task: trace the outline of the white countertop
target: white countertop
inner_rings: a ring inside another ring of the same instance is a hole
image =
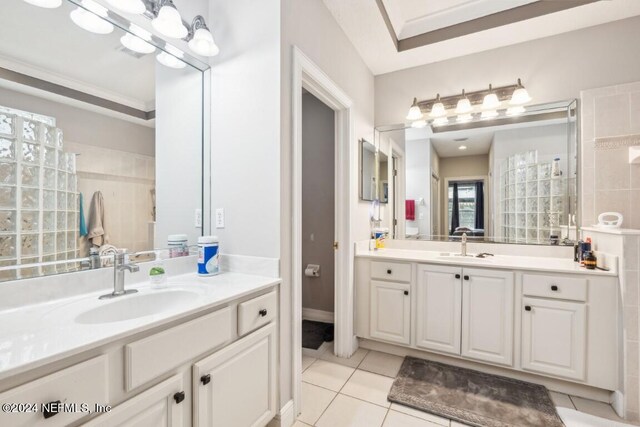
[[[139,293],[108,300],[97,299],[106,291],[94,292],[23,307],[0,311],[0,380],[26,371],[102,345],[179,319],[186,316],[215,307],[278,284],[280,279],[236,273],[225,273],[211,277],[201,277],[194,273],[170,277],[164,288],[155,288],[147,283],[128,287],[138,289]],[[182,289],[197,293],[197,298],[171,310],[132,319],[106,323],[80,324],[73,320],[80,314],[97,307],[122,299],[155,292],[165,292],[171,289]]]
[[[588,270],[571,259],[544,257],[497,255],[485,258],[465,257],[445,257],[448,259],[442,259],[443,255],[450,255],[446,252],[407,249],[385,248],[374,250],[363,249],[357,245],[355,255],[360,258],[381,259],[416,262],[422,262],[434,264],[482,268],[510,269],[562,273],[583,274],[605,276],[617,276],[616,265],[611,266],[610,271],[596,270]]]

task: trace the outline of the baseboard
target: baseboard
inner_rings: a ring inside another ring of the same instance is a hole
[[[332,312],[325,311],[302,307],[302,319],[327,323],[334,323],[334,313]]]
[[[294,405],[293,400],[289,400],[280,410],[280,412],[272,421],[268,423],[267,427],[292,427],[295,422],[296,417],[294,413]]]
[[[624,418],[625,414],[625,396],[621,391],[617,390],[612,392],[611,399],[611,405],[619,417]]]

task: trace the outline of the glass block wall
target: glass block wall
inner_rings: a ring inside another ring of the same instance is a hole
[[[63,152],[63,131],[55,127],[55,119],[16,110],[0,107],[0,266],[21,265],[78,258],[78,228],[79,208],[75,167],[75,154]],[[20,278],[66,271],[74,266],[66,263],[55,265],[30,267],[0,272],[2,279]]]

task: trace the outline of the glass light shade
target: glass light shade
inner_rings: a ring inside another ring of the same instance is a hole
[[[469,113],[474,110],[473,109],[469,99],[465,97],[460,99],[457,104],[455,112],[459,115],[461,114],[465,114]]]
[[[457,148],[460,150],[466,150],[468,147],[464,145],[462,145]]]
[[[145,3],[141,0],[107,0],[107,2],[115,8],[121,11],[132,14],[143,14],[146,10]]]
[[[511,99],[509,103],[511,105],[522,105],[527,103],[531,101],[532,99],[528,93],[528,92],[524,87],[520,87],[515,90],[512,95]]]
[[[483,119],[489,119],[497,117],[499,114],[497,110],[487,110],[482,112],[481,117]]]
[[[433,123],[434,126],[439,126],[446,125],[450,122],[449,121],[447,117],[439,117],[434,120]]]
[[[522,106],[516,106],[512,107],[509,107],[506,112],[506,115],[509,116],[513,116],[521,114],[525,112],[527,110]]]
[[[436,118],[441,117],[446,115],[446,110],[444,106],[441,102],[436,102],[432,107],[431,111],[429,115]]]
[[[211,57],[217,55],[219,52],[219,48],[215,43],[213,37],[211,33],[208,29],[204,28],[200,28],[195,31],[192,39],[188,43],[190,49],[195,53],[202,56]]]
[[[409,110],[408,115],[407,113],[406,119],[411,121],[420,120],[424,117],[421,110],[417,102],[417,98],[414,98],[413,103]]]
[[[427,126],[427,122],[424,120],[416,120],[411,123],[411,127],[414,128],[423,128]]]
[[[176,8],[171,6],[165,5],[160,10],[157,17],[152,20],[152,27],[165,36],[171,38],[182,39],[188,35],[188,31],[182,22],[180,14]]]
[[[461,114],[457,116],[456,121],[460,123],[464,123],[469,122],[472,120],[473,120],[473,116],[470,114]]]
[[[77,8],[70,13],[70,17],[73,22],[81,28],[87,31],[97,34],[109,34],[114,31],[114,26],[109,22],[101,18],[101,16],[107,16],[106,10],[102,11],[101,6],[95,4],[95,3],[83,0],[82,4],[92,10],[91,11],[81,8]]]
[[[176,69],[183,69],[186,65],[184,62],[172,55],[165,52],[160,52],[156,57],[159,63],[168,67]]]
[[[482,109],[485,110],[494,110],[500,106],[501,104],[496,94],[492,92],[486,95],[483,100]]]
[[[60,7],[62,3],[62,0],[24,0],[25,2],[35,6],[51,9]]]
[[[153,53],[156,49],[153,45],[130,33],[126,33],[120,40],[122,45],[126,48],[130,50],[138,53],[147,54]]]

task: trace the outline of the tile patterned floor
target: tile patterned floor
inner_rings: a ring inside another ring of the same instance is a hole
[[[395,377],[402,363],[403,357],[378,352],[359,349],[350,360],[338,358],[333,355],[333,348],[329,349],[317,358],[303,356],[302,412],[293,427],[306,427],[310,426],[329,427],[464,427],[464,425],[447,419],[389,402],[386,398]],[[606,404],[564,394],[552,392],[551,396],[556,406],[567,407],[604,418],[621,421],[610,406]]]

